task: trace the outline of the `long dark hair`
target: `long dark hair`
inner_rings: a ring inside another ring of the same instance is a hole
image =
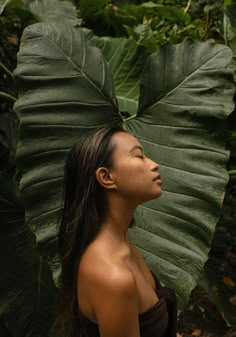
[[[77,291],[77,277],[79,264],[83,253],[90,243],[94,240],[100,229],[105,212],[106,203],[104,190],[97,181],[95,173],[98,168],[102,166],[109,168],[113,165],[112,155],[114,150],[114,144],[111,137],[118,131],[126,132],[118,125],[111,126],[107,126],[86,134],[73,146],[66,159],[64,171],[63,205],[59,231],[59,253],[61,265],[60,288],[59,296],[60,300],[60,320],[66,337],[76,337],[81,336],[81,331],[78,314]]]

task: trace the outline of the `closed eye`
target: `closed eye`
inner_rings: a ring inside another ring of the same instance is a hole
[[[142,159],[145,159],[145,157],[141,155],[137,155],[139,156],[135,156]]]

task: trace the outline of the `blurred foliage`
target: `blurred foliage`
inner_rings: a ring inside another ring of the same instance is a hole
[[[80,15],[83,21],[83,25],[93,30],[95,34],[99,35],[122,36],[130,36],[140,45],[145,47],[151,52],[155,51],[159,46],[168,41],[174,43],[182,41],[184,37],[188,36],[198,40],[205,40],[212,38],[223,43],[223,30],[222,26],[223,4],[223,0],[212,1],[212,0],[187,1],[181,0],[163,0],[146,2],[142,1],[139,5],[128,2],[114,2],[110,0],[73,0],[78,7]]]
[[[230,177],[223,206],[222,214],[217,226],[209,255],[209,259],[205,265],[203,278],[201,282],[204,287],[227,323],[236,327],[236,228],[235,224],[236,220],[236,110],[230,117],[231,132],[229,138],[229,145],[231,154],[228,166],[228,170]],[[225,0],[224,33],[226,44],[232,49],[234,60],[236,65],[236,0]],[[235,80],[236,78],[236,67],[235,68]]]
[[[19,40],[22,33],[22,28],[21,19],[16,15],[12,13],[10,15],[4,16],[5,15],[0,16],[0,139],[1,143],[0,148],[0,169],[6,171],[14,171],[15,165],[15,160],[16,140],[17,134],[16,130],[18,126],[18,120],[14,112],[12,107],[17,95],[14,85],[13,80],[12,72],[16,65],[16,56],[19,46]]]
[[[225,0],[225,6],[224,25],[224,33],[226,44],[232,49],[234,58],[235,66],[235,83],[236,81],[236,0]]]
[[[209,255],[209,259],[205,265],[202,284],[228,324],[236,326],[236,279],[236,229],[235,225],[236,213],[236,181],[235,176],[232,176],[229,182],[225,199],[221,218],[217,226],[211,250]]]

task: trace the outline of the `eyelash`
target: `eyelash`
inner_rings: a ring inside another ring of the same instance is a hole
[[[138,158],[145,159],[145,157],[143,156],[137,156]]]

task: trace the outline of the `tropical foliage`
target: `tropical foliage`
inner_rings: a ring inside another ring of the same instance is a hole
[[[138,226],[130,232],[133,240],[143,253],[152,269],[158,273],[162,281],[176,289],[180,306],[186,303],[189,294],[199,277],[206,258],[216,221],[218,220],[222,196],[227,179],[225,168],[227,153],[224,147],[222,122],[233,109],[232,98],[234,89],[230,64],[231,54],[226,47],[209,43],[199,44],[186,40],[180,45],[163,47],[159,52],[148,58],[143,75],[138,112],[136,116],[123,121],[125,127],[139,138],[143,144],[147,155],[160,162],[163,169],[161,173],[165,182],[163,195],[160,202],[153,201],[139,208],[136,215]],[[86,45],[85,35],[81,31],[73,30],[70,26],[38,24],[25,30],[20,51],[18,55],[18,65],[15,74],[20,96],[15,105],[15,109],[21,117],[20,134],[17,153],[17,162],[22,174],[20,185],[20,191],[26,206],[26,223],[35,233],[41,251],[54,268],[55,246],[55,227],[61,200],[60,191],[65,154],[79,135],[96,126],[100,126],[113,120],[121,120],[114,94],[111,76],[108,65],[99,51]],[[120,83],[127,77],[127,73],[120,73]],[[189,205],[195,205],[193,214],[189,214]],[[205,101],[202,87],[198,83],[204,83]],[[176,68],[176,58],[181,61]],[[213,82],[209,81],[214,70]],[[222,96],[218,95],[218,91],[225,92]],[[209,222],[204,222],[207,213]],[[164,71],[168,65],[170,72]],[[190,258],[193,263],[187,265]],[[128,62],[122,58],[123,63]]]
[[[97,1],[85,0],[76,1],[84,24],[99,35],[126,36],[130,36],[135,40],[137,44],[145,47],[151,52],[155,51],[158,47],[168,40],[173,43],[177,43],[187,36],[201,40],[212,38],[223,41],[222,35],[222,22],[221,18],[222,14],[223,1],[192,1],[194,2],[179,0],[163,0],[154,2],[152,1],[147,2],[141,1],[140,5],[129,4],[117,5],[110,0],[101,0]]]
[[[212,299],[227,322],[236,327],[236,314],[235,310],[236,302],[236,245],[236,232],[235,228],[236,210],[236,153],[236,114],[234,113],[231,119],[231,132],[229,140],[230,142],[231,154],[228,167],[230,178],[227,189],[222,215],[217,227],[208,260],[205,266],[205,271],[202,283],[210,295]],[[225,1],[225,16],[224,21],[226,42],[232,49],[234,57],[234,62],[236,59],[236,24],[235,20],[236,8],[236,1]],[[236,74],[236,62],[235,64],[235,76]]]
[[[0,310],[1,324],[0,332],[2,337],[9,336],[47,336],[49,328],[51,327],[54,311],[55,292],[56,288],[53,282],[51,272],[48,266],[44,261],[40,254],[33,234],[25,223],[24,206],[16,184],[8,174],[1,172],[0,177],[1,192],[0,195],[0,215],[1,219],[0,240],[1,276],[0,280],[1,298]]]
[[[13,238],[9,250],[23,249],[14,258],[9,254],[1,286],[6,291],[0,305],[0,332],[5,336],[20,336],[24,330],[30,335],[46,336],[53,319],[53,303],[55,295],[58,273],[56,230],[61,207],[61,187],[64,159],[69,148],[78,137],[88,130],[114,120],[121,120],[126,129],[140,139],[147,155],[160,162],[164,191],[161,200],[148,203],[139,208],[136,213],[137,227],[130,230],[131,237],[152,269],[158,273],[162,281],[176,290],[180,309],[186,304],[191,290],[199,280],[210,248],[216,224],[220,215],[221,204],[228,177],[226,169],[229,151],[224,148],[228,139],[231,144],[231,155],[228,169],[231,177],[225,201],[224,212],[218,225],[209,260],[205,267],[204,285],[229,322],[235,324],[235,313],[234,232],[235,151],[235,133],[229,133],[229,127],[236,124],[233,116],[228,124],[228,117],[233,109],[234,84],[230,50],[224,45],[211,42],[198,43],[184,37],[189,36],[199,40],[211,38],[223,43],[222,1],[197,1],[189,7],[187,1],[162,1],[120,6],[105,0],[93,1],[93,5],[87,6],[89,1],[74,2],[78,9],[70,2],[60,2],[56,12],[50,12],[51,1],[6,1],[0,4],[2,24],[10,23],[13,17],[17,28],[11,37],[15,44],[9,55],[13,55],[10,61],[6,56],[7,41],[0,45],[2,85],[0,94],[2,98],[0,114],[0,154],[2,159],[1,170],[5,171],[0,177],[4,192],[0,194],[0,215],[4,225],[2,231],[3,252],[8,251],[6,247],[9,238]],[[234,52],[234,1],[227,1],[224,23],[226,42]],[[25,28],[18,57],[18,65],[14,73],[15,84],[12,79],[12,71],[16,64],[15,55],[23,28],[37,21],[49,21]],[[28,273],[29,278],[18,285],[8,280],[14,269],[17,280],[23,273]],[[222,259],[222,232],[228,239]],[[26,306],[16,323],[14,317],[20,307]],[[111,36],[98,36],[86,29],[78,29],[78,26],[87,26],[98,34]],[[224,273],[212,278],[212,270],[219,270]],[[13,112],[12,105],[17,97],[16,83],[19,95]],[[222,299],[227,289],[227,301]],[[166,41],[173,43],[160,47]],[[63,19],[66,24],[56,24]],[[15,151],[17,144],[17,152],[15,168]]]

